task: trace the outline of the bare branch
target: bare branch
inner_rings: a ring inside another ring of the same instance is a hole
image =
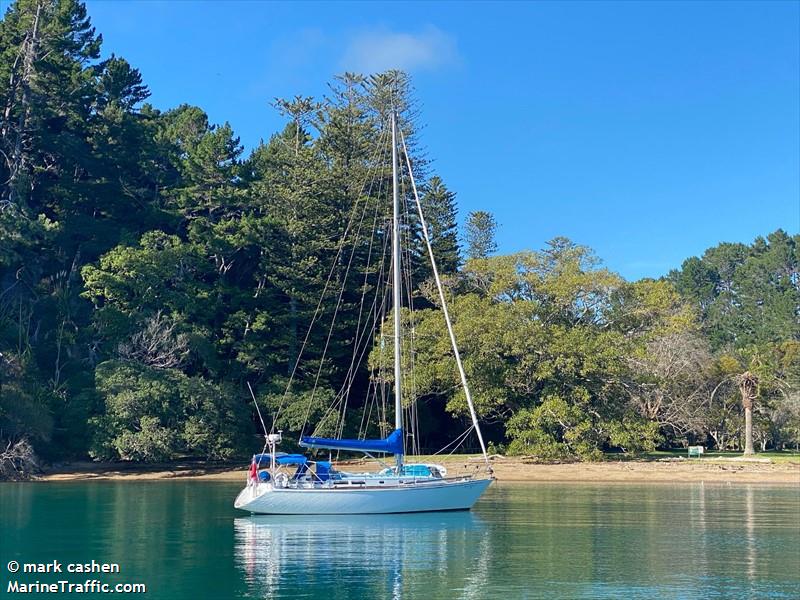
[[[123,358],[161,369],[180,368],[189,354],[189,340],[186,334],[176,333],[177,323],[162,314],[159,310],[157,313],[147,320],[143,329],[133,335],[128,342],[121,343],[118,348],[119,355]]]

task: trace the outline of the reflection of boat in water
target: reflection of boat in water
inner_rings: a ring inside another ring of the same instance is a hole
[[[266,442],[263,453],[254,455],[247,483],[235,499],[234,508],[261,514],[297,515],[322,514],[329,515],[403,513],[462,510],[470,509],[492,482],[491,468],[447,307],[446,297],[439,274],[402,132],[398,127],[396,113],[391,111],[392,207],[391,230],[391,278],[393,325],[393,376],[395,429],[384,439],[350,439],[302,436],[298,445],[313,450],[360,452],[371,457],[378,454],[395,456],[396,465],[377,473],[348,473],[335,470],[330,461],[310,461],[305,455],[280,455],[276,449],[282,440],[281,431],[265,432]],[[413,329],[413,323],[403,324],[401,293],[403,285],[402,262],[401,244],[403,240],[400,205],[400,149],[406,160],[407,174],[417,209],[417,217],[428,252],[439,301],[472,423],[471,429],[460,436],[461,442],[472,430],[477,436],[487,468],[487,476],[479,478],[471,476],[446,477],[446,469],[440,465],[404,463],[406,434],[403,416],[403,329]],[[374,314],[372,328],[378,328],[384,313],[379,311]],[[378,298],[389,299],[376,285],[374,307],[378,306]],[[297,467],[291,477],[281,467]],[[355,338],[369,341],[372,337],[356,334]],[[336,304],[340,305],[347,275]],[[356,342],[353,365],[359,352]],[[339,397],[334,403],[346,407]],[[329,336],[333,331],[334,314]]]
[[[299,597],[347,598],[358,597],[452,597],[447,588],[456,580],[464,586],[460,597],[486,597],[486,590],[480,591],[488,568],[488,538],[484,522],[473,513],[462,511],[403,515],[293,516],[253,516],[234,520],[235,556],[238,567],[243,570],[253,596],[262,598]],[[330,586],[334,580],[345,585]]]

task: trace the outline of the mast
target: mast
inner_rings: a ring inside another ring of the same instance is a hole
[[[394,347],[395,410],[395,429],[402,429],[403,425],[402,412],[402,395],[401,350],[401,320],[400,316],[401,298],[400,247],[400,221],[398,174],[397,130],[396,113],[392,109],[391,117],[392,143],[393,210],[392,259],[393,281]],[[396,458],[398,469],[402,466],[404,456],[400,453]]]

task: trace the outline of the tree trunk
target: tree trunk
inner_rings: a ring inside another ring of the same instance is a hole
[[[13,205],[18,204],[19,180],[26,166],[26,157],[29,123],[31,108],[31,84],[34,73],[34,64],[38,58],[39,46],[39,23],[44,4],[40,1],[37,5],[33,23],[22,44],[22,51],[23,61],[20,85],[22,92],[20,103],[20,109],[10,158],[6,158],[8,163],[9,177],[7,183],[7,199]],[[5,114],[10,117],[11,103],[6,108]],[[4,137],[11,133],[7,125],[4,131]],[[10,102],[14,101],[12,96]]]
[[[746,456],[754,454],[753,443],[752,414],[752,407],[745,407],[745,444],[744,455]]]

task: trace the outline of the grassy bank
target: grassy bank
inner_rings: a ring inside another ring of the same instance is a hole
[[[767,460],[771,463],[795,463],[800,464],[800,452],[788,451],[769,451],[761,453],[757,453],[750,457],[744,457],[742,452],[724,452],[706,451],[699,460],[712,460],[718,459],[727,460]],[[648,460],[657,460],[667,458],[688,458],[688,453],[686,449],[676,449],[678,450],[657,451],[648,453],[642,458]],[[607,454],[607,459],[611,459],[616,455],[612,454]],[[691,460],[698,460],[694,458]]]

